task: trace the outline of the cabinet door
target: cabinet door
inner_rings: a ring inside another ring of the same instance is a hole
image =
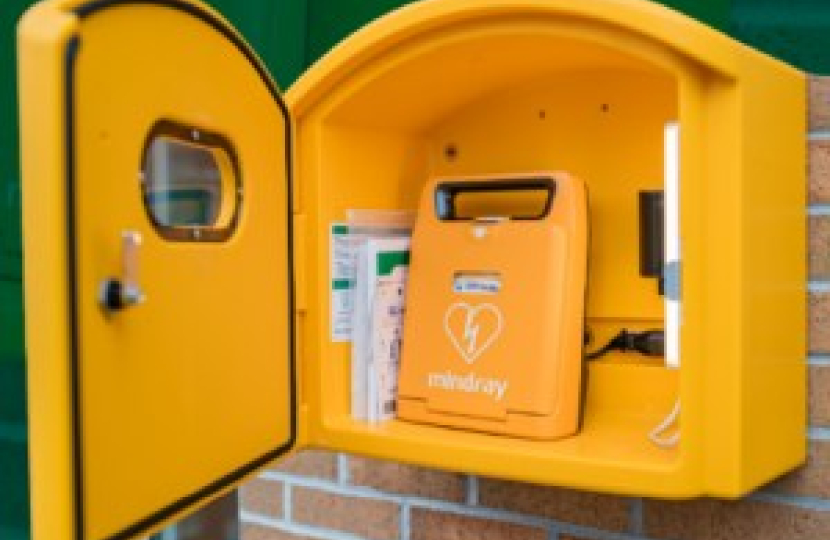
[[[20,23],[18,34],[23,166],[26,309],[34,534],[36,540],[109,540],[141,537],[230,489],[246,475],[294,448],[296,424],[293,323],[290,137],[289,115],[271,78],[240,36],[214,12],[195,2],[176,0],[47,1],[32,8]]]

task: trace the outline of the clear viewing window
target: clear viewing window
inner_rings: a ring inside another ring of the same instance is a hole
[[[144,202],[150,218],[162,237],[173,240],[216,241],[228,238],[232,232],[237,221],[241,198],[241,190],[235,156],[230,146],[225,139],[217,135],[167,122],[159,123],[152,131],[145,146],[142,168]]]

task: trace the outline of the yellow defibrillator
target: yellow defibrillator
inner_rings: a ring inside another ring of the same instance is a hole
[[[412,240],[412,252],[399,386],[398,417],[405,420],[536,439],[552,439],[571,435],[578,431],[583,381],[583,341],[587,276],[588,224],[586,187],[581,180],[563,172],[431,180],[424,189]]]

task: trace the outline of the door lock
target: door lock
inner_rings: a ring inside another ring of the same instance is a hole
[[[147,299],[138,281],[139,267],[139,250],[142,240],[141,233],[134,231],[123,231],[121,235],[121,256],[122,274],[121,278],[108,278],[103,281],[100,288],[99,303],[108,312],[116,311],[143,303]]]

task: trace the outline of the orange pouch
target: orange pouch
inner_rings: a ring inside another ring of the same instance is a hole
[[[584,314],[587,277],[588,223],[586,187],[582,181],[564,172],[433,180],[424,189],[413,234],[397,415],[402,420],[536,439],[552,439],[577,433],[582,399]]]

